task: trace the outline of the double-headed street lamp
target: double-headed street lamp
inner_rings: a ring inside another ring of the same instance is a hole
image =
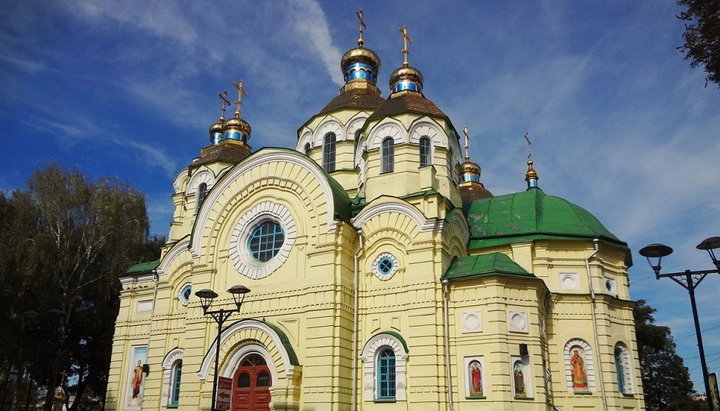
[[[200,300],[204,315],[209,315],[218,323],[218,330],[216,344],[215,362],[211,410],[216,411],[216,401],[218,377],[218,372],[220,345],[220,340],[223,329],[223,325],[230,316],[232,314],[240,311],[243,302],[246,294],[251,291],[247,287],[240,285],[236,285],[227,290],[232,295],[236,308],[234,309],[222,309],[210,311],[209,309],[214,299],[218,297],[217,293],[209,289],[203,289],[196,292],[195,294]]]
[[[662,244],[651,244],[643,248],[639,251],[640,255],[644,256],[655,273],[657,279],[668,277],[683,287],[689,292],[696,334],[701,363],[706,395],[709,409],[713,411],[713,405],[711,400],[707,369],[695,298],[695,289],[708,274],[715,273],[720,274],[720,263],[715,254],[714,250],[720,248],[720,237],[711,237],[702,241],[696,248],[707,251],[716,269],[695,271],[687,270],[681,272],[665,273],[660,273],[662,257],[668,256],[673,252],[672,248]]]

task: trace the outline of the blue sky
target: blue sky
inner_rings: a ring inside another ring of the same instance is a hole
[[[527,130],[533,138],[533,154],[543,190],[585,207],[632,248],[635,264],[630,271],[632,298],[644,298],[657,310],[657,322],[670,326],[699,392],[703,389],[687,292],[668,279],[657,282],[637,250],[650,242],[664,242],[677,250],[663,265],[669,271],[712,268],[708,256],[694,248],[705,237],[720,235],[720,172],[716,164],[720,154],[720,92],[711,85],[704,87],[704,72],[691,69],[676,47],[681,44],[683,22],[674,17],[679,12],[673,1],[542,2],[512,1],[393,2],[281,1],[54,1],[31,0],[0,3],[0,136],[2,140],[0,190],[22,188],[32,170],[54,162],[72,165],[93,176],[117,175],[146,193],[153,233],[166,234],[171,216],[171,180],[208,142],[207,128],[219,115],[218,91],[231,90],[231,82],[243,78],[249,92],[242,116],[254,127],[250,145],[294,147],[297,128],[335,96],[341,81],[339,62],[342,52],[354,46],[357,33],[354,11],[363,7],[367,23],[366,44],[382,57],[379,85],[386,97],[388,75],[402,63],[402,41],[396,27],[407,24],[412,41],[410,62],[425,74],[425,94],[447,113],[457,127],[469,126],[472,156],[483,168],[482,182],[496,195],[523,190],[526,147],[522,136]],[[720,312],[715,301],[720,292],[720,277],[714,274],[699,287],[697,295],[710,371],[720,370]]]

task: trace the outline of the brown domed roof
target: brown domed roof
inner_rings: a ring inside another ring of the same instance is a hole
[[[368,117],[368,121],[376,120],[382,118],[410,112],[411,113],[424,114],[442,118],[449,122],[447,115],[443,112],[430,100],[424,97],[421,93],[409,91],[402,91],[393,94],[374,112]]]
[[[379,90],[375,87],[363,87],[351,88],[346,85],[341,89],[340,94],[331,100],[317,115],[325,114],[331,112],[344,109],[367,110],[375,110],[382,105],[385,101],[380,95]]]

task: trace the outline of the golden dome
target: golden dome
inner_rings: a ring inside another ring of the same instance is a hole
[[[356,62],[368,64],[372,65],[375,69],[376,73],[380,68],[380,60],[378,56],[375,52],[370,49],[362,47],[358,47],[349,50],[344,54],[341,60],[341,69],[344,70],[348,67],[348,65]]]
[[[225,125],[227,129],[236,129],[243,132],[249,136],[251,131],[251,127],[245,120],[238,118],[234,117],[226,121]]]
[[[480,174],[480,166],[476,163],[469,161],[465,162],[461,165],[462,171],[462,173],[475,173]]]
[[[223,123],[222,122],[218,122],[211,125],[209,131],[211,134],[217,132],[222,133],[225,127]]]
[[[397,82],[405,79],[422,84],[423,82],[423,77],[420,71],[412,67],[402,67],[397,69],[391,74],[390,79],[390,84],[391,86]]]

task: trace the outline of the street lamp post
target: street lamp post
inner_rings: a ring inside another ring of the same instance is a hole
[[[644,256],[653,270],[657,279],[668,277],[684,288],[689,292],[700,358],[707,401],[710,411],[719,411],[714,409],[710,395],[707,366],[706,363],[704,349],[697,311],[695,296],[695,290],[706,276],[712,273],[716,273],[720,274],[720,263],[715,254],[714,250],[720,248],[720,237],[711,237],[702,241],[696,248],[707,251],[716,269],[706,270],[685,270],[680,272],[666,273],[660,273],[662,257],[666,257],[673,252],[672,248],[662,244],[651,244],[643,248],[639,251],[640,255]]]
[[[216,401],[218,377],[219,354],[220,348],[220,340],[223,329],[223,325],[230,316],[232,314],[240,311],[243,302],[246,294],[251,290],[241,285],[236,285],[227,290],[232,295],[236,308],[230,309],[209,310],[213,300],[218,297],[217,293],[209,289],[203,289],[196,292],[195,294],[200,300],[204,315],[209,315],[215,320],[218,325],[218,329],[216,341],[216,347],[214,373],[211,410],[216,411]]]

